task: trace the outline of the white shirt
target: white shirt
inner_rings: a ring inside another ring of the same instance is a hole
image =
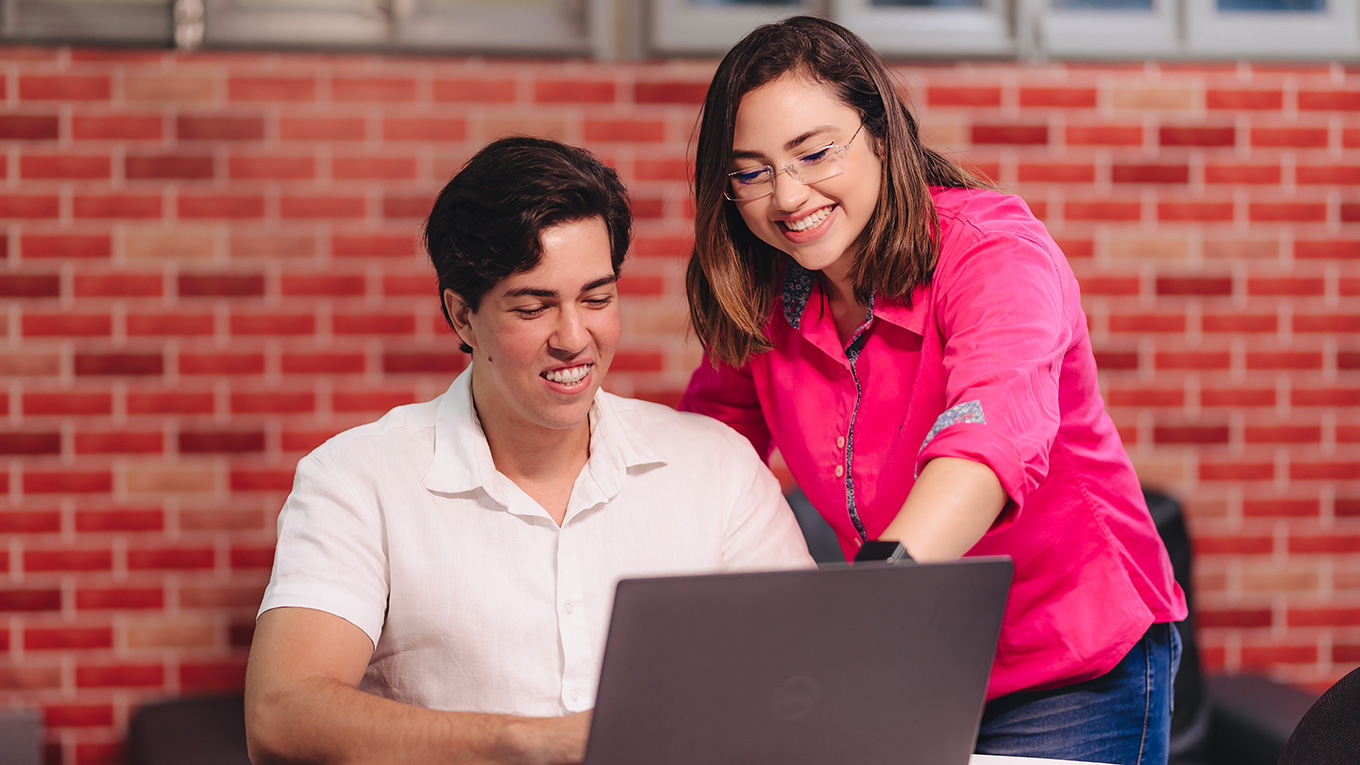
[[[334,613],[364,630],[376,646],[360,688],[399,701],[437,709],[550,716],[592,708],[616,582],[623,577],[745,569],[812,567],[803,538],[774,478],[744,438],[716,420],[599,391],[590,410],[590,458],[574,484],[562,526],[495,467],[471,400],[470,371],[466,371],[437,400],[395,408],[379,420],[333,437],[299,463],[292,492],[280,514],[274,569],[260,609],[303,607]]]

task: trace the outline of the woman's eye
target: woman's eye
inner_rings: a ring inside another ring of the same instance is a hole
[[[815,165],[827,159],[833,147],[829,146],[828,147],[803,155],[799,159],[800,163],[804,165]]]
[[[731,176],[736,182],[745,185],[752,185],[760,182],[767,171],[764,167],[759,169],[748,171],[743,171],[735,173]]]

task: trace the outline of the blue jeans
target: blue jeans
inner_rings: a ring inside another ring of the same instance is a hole
[[[985,754],[1056,758],[1123,765],[1163,765],[1167,764],[1174,677],[1180,661],[1181,643],[1174,624],[1154,624],[1113,670],[1098,678],[1044,691],[1017,693],[992,700],[984,709],[976,751]]]

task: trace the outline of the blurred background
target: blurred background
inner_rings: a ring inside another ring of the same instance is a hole
[[[1081,282],[1106,400],[1145,485],[1181,499],[1193,541],[1200,656],[1210,672],[1260,673],[1317,693],[1360,661],[1360,0],[815,0],[759,3],[694,0],[0,0],[0,670],[0,707],[39,709],[48,763],[122,763],[128,716],[149,699],[240,688],[257,605],[271,566],[274,524],[298,458],[338,431],[441,392],[466,362],[440,317],[435,281],[416,240],[436,190],[484,142],[512,132],[551,136],[592,149],[620,171],[633,192],[637,235],[622,283],[626,333],[606,387],[674,405],[701,353],[687,327],[682,274],[691,236],[688,165],[699,105],[720,54],[759,22],[808,11],[846,23],[888,57],[933,146],[954,152],[1027,201],[1063,247]]]

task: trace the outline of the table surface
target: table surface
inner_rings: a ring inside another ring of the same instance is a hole
[[[970,758],[969,765],[1071,765],[1078,761],[1053,759],[974,754]],[[1079,765],[1087,765],[1085,762]]]

